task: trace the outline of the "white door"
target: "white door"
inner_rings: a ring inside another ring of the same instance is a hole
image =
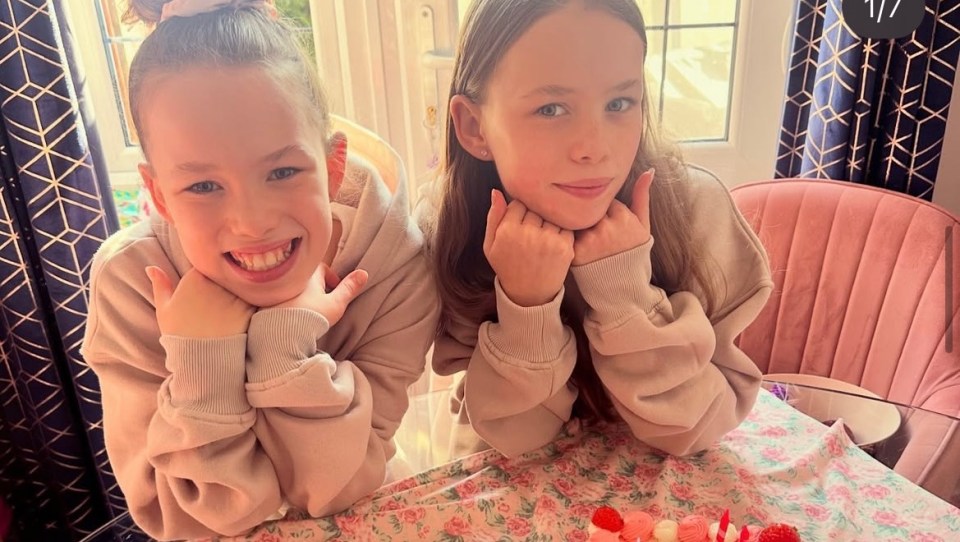
[[[315,45],[321,74],[334,112],[367,127],[388,141],[401,155],[407,167],[411,190],[426,180],[441,151],[442,123],[451,74],[453,52],[458,29],[458,5],[450,0],[311,0]]]

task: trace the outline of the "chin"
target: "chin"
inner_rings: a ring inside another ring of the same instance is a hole
[[[239,299],[252,306],[259,308],[270,308],[295,298],[306,288],[301,288],[297,290],[290,288],[288,284],[284,289],[271,289],[268,291],[248,292],[233,292]]]
[[[578,231],[590,229],[602,220],[606,213],[601,213],[595,216],[591,215],[580,215],[557,217],[557,220],[548,220],[550,222],[563,229],[573,231]]]

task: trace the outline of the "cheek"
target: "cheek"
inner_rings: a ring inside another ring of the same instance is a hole
[[[540,134],[514,134],[516,136],[499,141],[499,145],[491,145],[497,170],[504,188],[515,196],[536,190],[542,185],[544,180],[553,177],[554,164],[563,156],[558,152],[557,143],[545,142]]]
[[[191,232],[190,237],[197,240],[212,237],[219,228],[223,218],[218,208],[213,205],[188,205],[175,204],[168,207],[169,218],[179,232]]]
[[[297,203],[291,205],[290,210],[291,216],[305,229],[309,232],[316,242],[323,243],[330,235],[332,220],[333,219],[331,207],[329,201],[317,196],[297,200]]]
[[[642,115],[637,115],[635,119],[627,122],[618,132],[615,142],[621,154],[628,155],[632,161],[639,149],[643,134],[643,130],[644,124]]]

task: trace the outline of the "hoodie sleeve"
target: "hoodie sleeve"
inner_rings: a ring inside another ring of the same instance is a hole
[[[552,441],[569,418],[577,392],[567,384],[576,362],[576,346],[573,331],[561,323],[560,306],[564,291],[544,306],[522,307],[514,304],[506,295],[495,281],[498,316],[498,322],[485,322],[479,327],[462,322],[452,324],[436,341],[433,360],[434,369],[442,375],[465,370],[451,407],[461,423],[469,423],[483,440],[506,456],[514,456],[536,449]]]
[[[280,483],[271,461],[259,444],[253,431],[256,415],[244,391],[246,335],[210,340],[159,335],[151,288],[143,268],[148,264],[159,265],[171,277],[178,276],[155,239],[141,239],[115,252],[110,241],[97,253],[91,273],[89,314],[81,353],[99,378],[107,454],[134,521],[147,533],[160,540],[207,537],[214,534],[235,535],[253,528],[281,507]]]
[[[436,292],[422,256],[417,257],[364,291],[352,304],[338,326],[352,326],[350,312],[375,306],[376,314],[347,359],[335,358],[318,348],[318,342],[329,332],[326,318],[308,309],[265,309],[255,314],[248,331],[247,399],[259,414],[254,430],[266,454],[273,460],[282,493],[290,504],[317,517],[340,511],[383,484],[387,461],[395,454],[392,438],[408,406],[407,387],[419,378],[425,366],[426,353],[435,334],[439,309]]]
[[[615,406],[638,440],[673,454],[683,455],[701,451],[739,424],[751,410],[759,390],[761,373],[751,359],[733,343],[736,337],[756,318],[770,295],[773,285],[765,252],[754,234],[736,210],[724,187],[711,179],[700,189],[710,207],[695,206],[699,220],[694,229],[706,236],[705,240],[725,279],[724,301],[711,322],[695,294],[682,291],[666,297],[663,290],[651,284],[651,249],[654,241],[617,255],[571,270],[589,308],[584,323],[596,369]]]

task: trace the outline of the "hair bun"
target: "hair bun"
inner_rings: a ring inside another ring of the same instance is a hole
[[[163,6],[172,0],[128,0],[128,6],[121,20],[127,24],[133,24],[138,22],[142,22],[148,25],[156,25],[160,20]]]

